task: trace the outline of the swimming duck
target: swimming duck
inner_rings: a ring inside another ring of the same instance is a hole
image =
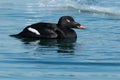
[[[77,34],[76,33],[72,28],[82,29],[86,28],[84,26],[80,26],[82,25],[76,22],[75,21],[71,16],[62,16],[59,20],[57,24],[53,23],[49,23],[41,22],[30,25],[24,28],[23,31],[22,31],[19,33],[14,35],[10,35],[13,36],[21,38],[46,38],[57,39],[61,38],[59,39],[64,38],[77,38]]]

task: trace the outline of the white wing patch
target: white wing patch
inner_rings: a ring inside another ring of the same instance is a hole
[[[36,29],[29,27],[28,30],[36,34],[36,35],[40,35],[40,34]]]

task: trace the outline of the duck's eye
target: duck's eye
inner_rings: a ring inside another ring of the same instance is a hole
[[[70,20],[68,19],[65,20],[68,22],[70,22]]]

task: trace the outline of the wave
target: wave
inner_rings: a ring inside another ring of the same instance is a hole
[[[39,7],[46,8],[44,9],[51,10],[58,10],[56,11],[60,10],[61,12],[61,10],[66,11],[72,11],[70,10],[80,13],[85,13],[94,15],[109,16],[119,16],[120,18],[120,10],[119,10],[117,6],[117,8],[112,6],[113,7],[109,7],[103,6],[101,8],[101,6],[97,0],[64,0],[64,2],[61,0],[40,0],[39,3]]]
[[[75,7],[71,6],[71,8],[74,8],[78,10],[78,12],[83,13],[87,13],[95,15],[109,16],[120,16],[120,11],[116,10],[118,9],[108,8],[96,6],[91,6],[85,5],[81,7]]]

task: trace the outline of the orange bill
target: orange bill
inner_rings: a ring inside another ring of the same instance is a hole
[[[85,27],[83,26],[77,26],[77,28],[81,29],[85,29]]]

